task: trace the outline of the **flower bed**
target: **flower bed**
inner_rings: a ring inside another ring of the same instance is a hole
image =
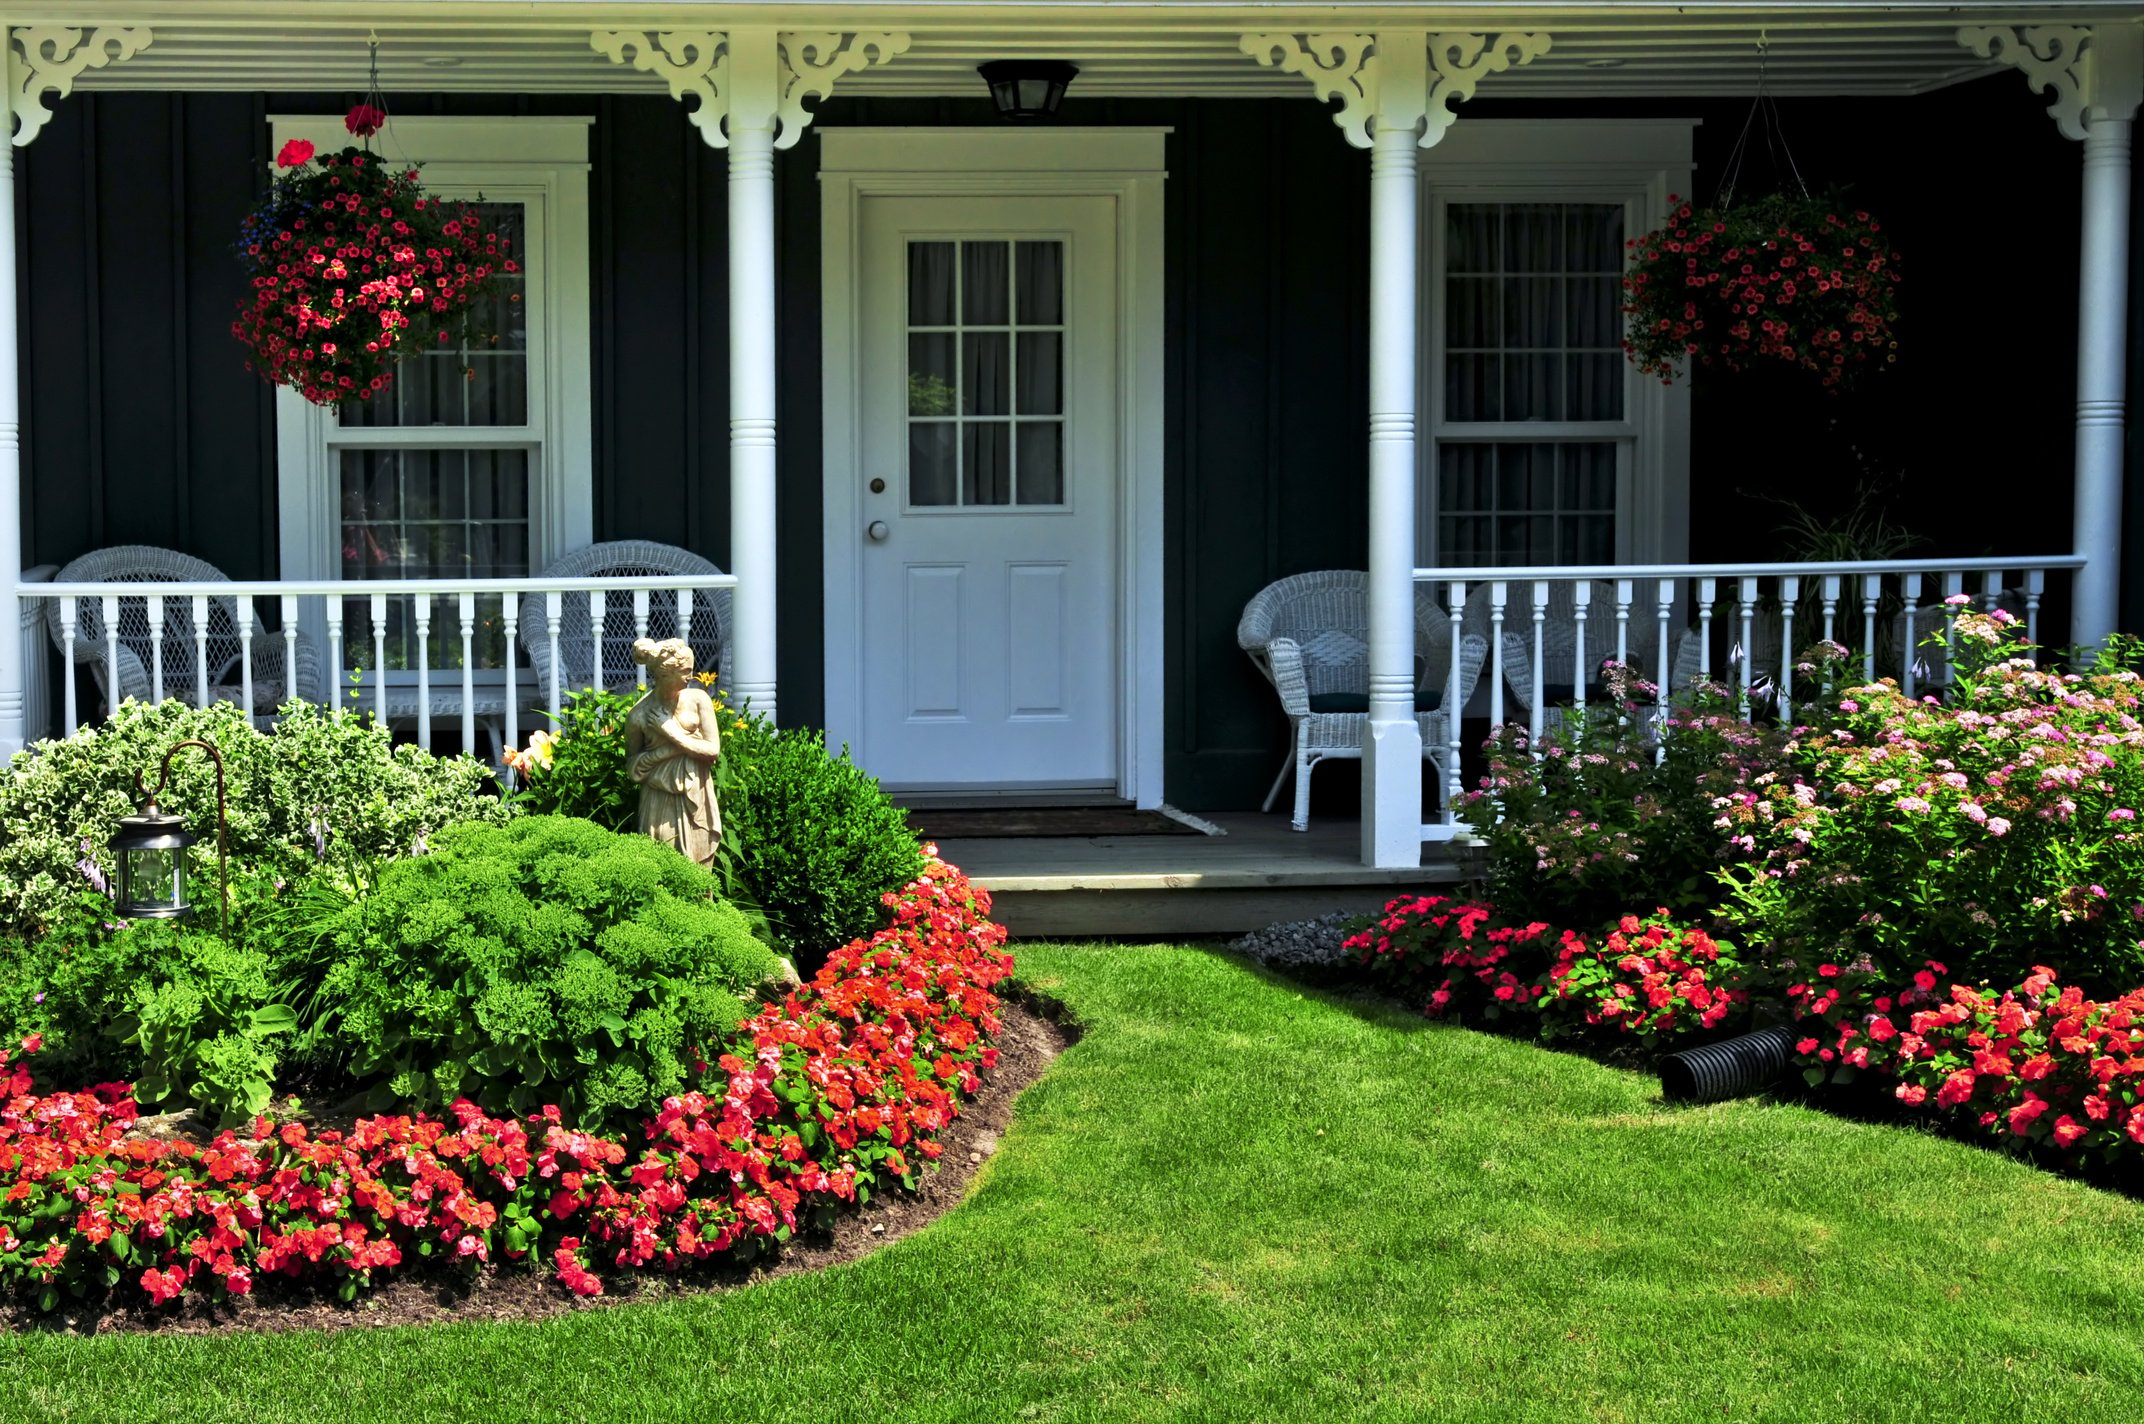
[[[444,1119],[420,1114],[362,1118],[348,1134],[262,1120],[203,1145],[128,1135],[138,1112],[124,1084],[36,1096],[20,1063],[0,1083],[0,1280],[54,1306],[62,1294],[137,1286],[157,1302],[173,1301],[190,1285],[244,1295],[266,1274],[325,1277],[346,1299],[414,1257],[463,1263],[544,1258],[571,1292],[600,1295],[605,1271],[674,1268],[726,1252],[740,1260],[890,1179],[912,1187],[942,1131],[996,1060],[997,985],[1012,971],[1002,929],[988,921],[989,896],[934,856],[919,879],[885,897],[891,923],[835,952],[813,980],[746,1020],[702,1067],[701,1088],[669,1098],[635,1143],[576,1130],[553,1107],[522,1120],[494,1118],[461,1099]]]

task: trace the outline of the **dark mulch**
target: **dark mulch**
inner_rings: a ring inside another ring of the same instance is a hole
[[[113,1301],[65,1302],[49,1315],[37,1312],[32,1301],[13,1300],[0,1307],[0,1328],[88,1333],[153,1330],[168,1334],[338,1329],[458,1321],[540,1319],[564,1313],[744,1286],[773,1277],[852,1262],[929,1224],[960,1203],[981,1166],[994,1153],[1010,1123],[1016,1099],[1076,1037],[1076,1031],[1056,1021],[1055,1006],[1038,1000],[1032,1005],[1006,1000],[997,1066],[940,1140],[945,1152],[914,1193],[897,1188],[878,1194],[867,1206],[840,1214],[830,1232],[804,1235],[747,1266],[698,1264],[676,1274],[621,1274],[604,1277],[607,1295],[593,1299],[576,1298],[553,1279],[548,1266],[533,1271],[526,1263],[486,1268],[472,1278],[435,1270],[401,1273],[347,1304],[309,1282],[276,1277],[261,1279],[250,1296],[214,1298],[191,1288],[175,1306],[152,1309],[137,1289],[122,1289]]]

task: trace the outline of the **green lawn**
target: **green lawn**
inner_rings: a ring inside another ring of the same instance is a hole
[[[966,1205],[933,1227],[856,1265],[735,1291],[519,1324],[224,1338],[10,1338],[0,1353],[0,1416],[9,1419],[690,1419],[698,1421],[1005,1420],[2063,1420],[2144,1420],[2144,1207],[1960,1144],[1769,1104],[1666,1110],[1650,1078],[1302,990],[1197,948],[1023,946],[1021,976],[1070,1003],[1089,1030],[1022,1102],[1015,1126]]]

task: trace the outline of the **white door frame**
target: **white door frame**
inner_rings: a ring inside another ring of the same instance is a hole
[[[1164,152],[1167,128],[1054,128],[1033,130],[980,128],[815,128],[821,147],[825,712],[828,742],[860,744],[864,723],[860,557],[863,529],[860,393],[859,228],[865,196],[1102,196],[1114,199],[1117,213],[1117,344],[1119,460],[1117,620],[1120,711],[1118,794],[1144,808],[1162,803],[1163,571]]]

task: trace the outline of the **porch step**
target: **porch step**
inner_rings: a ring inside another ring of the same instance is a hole
[[[1229,833],[1222,836],[1116,836],[947,840],[939,852],[992,894],[993,916],[1017,937],[1144,936],[1233,936],[1274,923],[1336,913],[1372,913],[1398,894],[1458,882],[1463,874],[1436,846],[1425,846],[1425,863],[1417,867],[1373,869],[1357,860],[1359,828],[1354,821],[1315,822],[1305,834],[1290,832],[1285,817],[1221,812],[1209,817]]]

